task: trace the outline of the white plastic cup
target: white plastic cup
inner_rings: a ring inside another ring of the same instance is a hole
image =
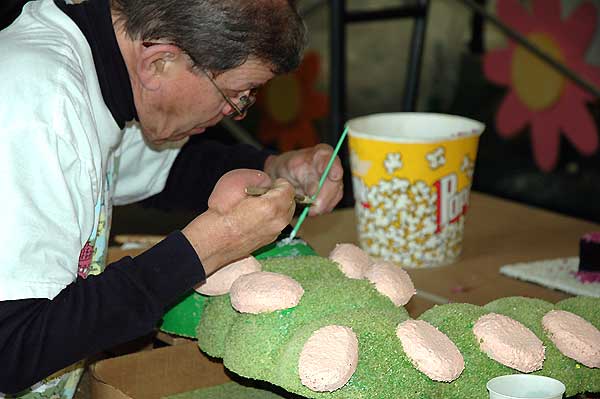
[[[543,376],[522,374],[515,374],[513,375],[507,375],[494,378],[489,381],[486,386],[490,395],[490,399],[561,399],[566,389],[563,383],[555,379]]]

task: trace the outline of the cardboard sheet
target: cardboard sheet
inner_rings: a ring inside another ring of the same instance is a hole
[[[199,349],[195,343],[190,343],[162,348],[104,360],[91,366],[91,390],[93,399],[157,399],[167,396],[222,384],[232,380],[225,373],[222,363],[213,361],[206,357]]]

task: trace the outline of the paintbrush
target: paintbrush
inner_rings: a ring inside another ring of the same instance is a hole
[[[313,203],[315,199],[316,200],[325,181],[334,162],[337,155],[348,132],[348,127],[346,127],[343,132],[338,141],[336,146],[326,167],[321,177],[316,193],[312,197]],[[300,216],[293,230],[288,239],[289,241],[293,240],[296,236],[301,226],[308,214],[310,206],[306,206]]]
[[[268,192],[272,188],[268,187],[256,187],[253,186],[245,188],[245,194],[252,196],[260,196]],[[296,194],[295,197],[295,202],[299,204],[303,204],[308,205],[314,203],[310,196],[306,195],[302,195]]]

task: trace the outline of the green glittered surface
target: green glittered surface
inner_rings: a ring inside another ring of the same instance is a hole
[[[212,356],[223,358],[225,366],[235,373],[248,378],[267,381],[288,391],[309,398],[360,399],[364,398],[393,399],[477,399],[489,397],[485,384],[493,377],[519,372],[490,359],[481,349],[472,329],[479,317],[491,312],[504,314],[519,321],[531,329],[547,345],[547,359],[542,370],[536,373],[560,379],[565,383],[569,396],[587,390],[600,391],[600,370],[585,368],[560,354],[544,334],[540,320],[546,312],[561,306],[595,323],[599,321],[597,300],[568,300],[556,305],[530,298],[506,298],[492,302],[484,307],[467,304],[451,304],[436,306],[420,316],[446,334],[457,346],[465,359],[465,369],[459,378],[450,383],[434,382],[413,367],[395,334],[396,325],[409,318],[404,308],[394,306],[388,298],[380,295],[368,281],[348,279],[339,270],[336,264],[318,256],[261,259],[264,270],[288,275],[300,283],[306,292],[296,308],[256,315],[237,313],[231,306],[228,295],[210,299],[198,328],[198,342],[201,349]],[[333,392],[313,392],[301,384],[298,373],[298,360],[305,342],[319,328],[333,324],[351,327],[359,340],[359,359],[357,370],[345,386]]]
[[[586,367],[582,367],[575,361],[561,354],[544,331],[542,324],[542,319],[544,315],[550,311],[555,309],[554,305],[548,302],[538,299],[518,297],[501,298],[488,304],[484,307],[491,312],[502,314],[512,318],[520,322],[532,331],[537,337],[541,339],[545,347],[545,358],[542,370],[532,373],[546,376],[557,379],[565,384],[567,388],[566,393],[568,397],[576,394],[587,390],[587,382],[594,374],[598,374],[597,370],[595,371]]]
[[[600,298],[584,297],[574,297],[561,301],[556,304],[556,309],[567,311],[574,313],[585,319],[600,330]],[[573,360],[569,359],[568,367],[572,370],[576,370],[575,374],[582,377],[579,383],[583,385],[586,391],[591,392],[600,392],[600,369],[592,369],[578,363]],[[568,388],[567,393],[576,391]]]
[[[584,318],[597,328],[600,328],[600,298],[586,297],[573,297],[561,301],[556,304],[557,309],[571,312]]]
[[[168,311],[163,317],[159,326],[160,330],[167,333],[190,338],[196,338],[196,329],[203,314],[208,297],[193,291],[185,297]],[[297,256],[316,255],[313,249],[300,239],[296,239],[289,242],[283,240],[273,243],[258,250],[252,255],[259,259],[265,259],[275,257],[288,257]]]
[[[281,399],[283,397],[269,391],[250,387],[247,387],[234,382],[233,382],[211,387],[165,397],[164,399]]]
[[[202,318],[198,326],[197,333],[198,344],[203,351],[212,357],[223,358],[225,350],[225,340],[233,323],[239,314],[235,311],[231,305],[229,296],[221,296],[210,298],[210,305],[205,308]]]
[[[441,393],[436,397],[448,399],[477,399],[489,397],[486,387],[487,381],[498,376],[517,372],[492,360],[480,350],[476,336],[472,332],[472,328],[477,320],[488,312],[480,306],[456,303],[452,304],[436,306],[423,313],[419,318],[430,323],[446,334],[456,345],[463,356],[465,364],[465,368],[462,374],[452,383],[437,383]]]
[[[396,338],[395,330],[400,321],[396,312],[384,312],[355,310],[348,312],[340,312],[325,318],[313,320],[295,332],[292,337],[282,349],[281,356],[276,364],[273,382],[290,391],[309,398],[350,398],[363,399],[372,398],[393,399],[397,398],[408,399],[425,398],[432,391],[433,382],[412,367],[410,361],[404,353],[400,341]],[[359,340],[359,362],[355,373],[344,387],[331,393],[320,393],[314,392],[303,386],[298,377],[298,360],[304,343],[316,330],[330,324],[341,325],[351,327]]]
[[[371,375],[363,375],[362,370],[370,370],[369,362],[380,356],[373,357],[371,352],[358,350],[362,357],[355,375],[344,388],[333,394],[321,394],[313,392],[301,385],[297,373],[298,356],[303,344],[314,331],[322,327],[333,324],[351,327],[357,335],[362,344],[361,334],[366,337],[381,321],[385,321],[387,329],[393,333],[398,323],[407,319],[408,315],[405,309],[394,306],[390,300],[376,292],[368,281],[347,279],[339,270],[336,265],[326,259],[317,257],[305,257],[301,258],[268,260],[264,262],[264,270],[288,275],[300,283],[306,292],[298,306],[289,310],[256,316],[248,315],[241,315],[232,328],[230,350],[226,350],[225,363],[234,372],[254,378],[264,379],[281,386],[292,392],[308,397],[319,397],[324,396],[361,398],[370,396],[359,396],[364,386],[373,386],[373,382],[365,379]],[[242,353],[234,348],[253,346],[254,337],[263,337],[263,344],[249,353]],[[249,323],[253,324],[249,330],[243,327]],[[384,339],[378,346],[389,341]],[[375,378],[386,378],[385,374]],[[377,314],[371,311],[378,308]]]
[[[305,292],[299,305],[295,308],[257,315],[234,313],[232,318],[231,306],[221,298],[212,298],[198,329],[199,347],[210,355],[217,356],[224,351],[224,363],[227,368],[242,376],[269,381],[290,391],[311,398],[327,397],[338,398],[396,398],[410,386],[417,390],[415,396],[405,396],[419,398],[432,383],[411,366],[403,352],[399,340],[395,338],[395,328],[402,321],[409,319],[405,308],[395,306],[388,298],[379,294],[368,281],[347,279],[339,270],[337,265],[324,258],[313,256],[306,257],[276,258],[261,261],[264,271],[286,274],[300,283]],[[317,328],[333,324],[350,326],[358,336],[360,357],[357,371],[345,387],[333,393],[315,393],[301,385],[297,372],[298,355],[305,341]],[[390,379],[404,372],[405,377],[394,391],[376,382],[382,379]],[[388,358],[382,358],[381,354],[384,347],[388,352]]]

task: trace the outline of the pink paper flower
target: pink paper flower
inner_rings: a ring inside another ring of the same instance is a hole
[[[490,52],[484,56],[484,74],[492,82],[510,88],[496,115],[496,129],[502,137],[512,138],[529,124],[535,161],[542,170],[547,172],[555,167],[558,159],[561,132],[582,155],[590,156],[598,150],[598,133],[593,119],[586,107],[586,103],[592,100],[594,96],[511,40],[506,48]],[[598,85],[600,81],[600,69],[585,63],[585,54],[596,30],[597,10],[590,2],[581,5],[564,20],[561,17],[561,0],[532,0],[532,13],[522,6],[518,0],[498,0],[497,11],[499,18],[539,48],[587,80]]]

